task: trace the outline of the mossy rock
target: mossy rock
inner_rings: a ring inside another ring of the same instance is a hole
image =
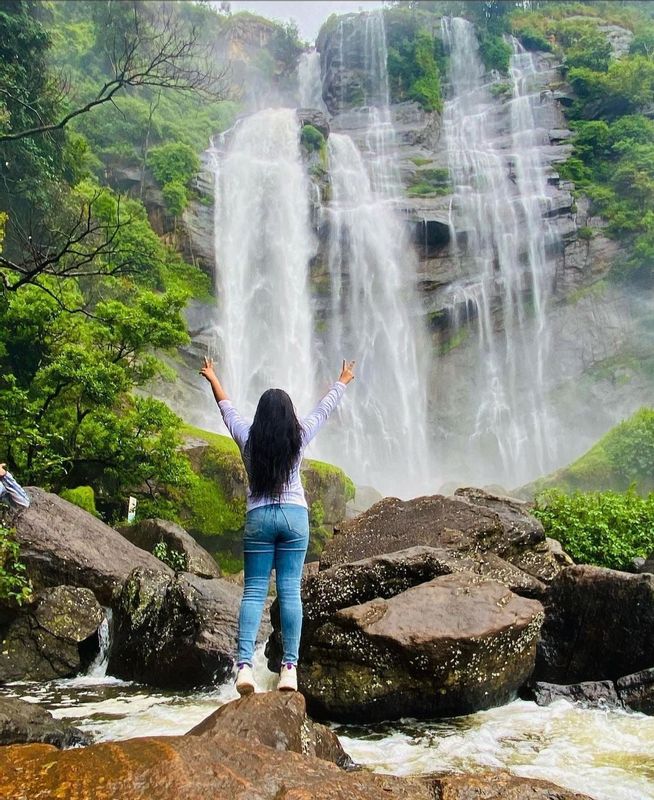
[[[519,496],[530,497],[546,489],[556,488],[567,492],[624,491],[633,485],[638,494],[645,495],[654,490],[654,408],[642,408],[630,417],[610,430],[586,453],[570,465],[521,488],[518,492]]]
[[[95,494],[94,489],[90,486],[79,486],[74,488],[61,491],[60,496],[65,500],[81,508],[99,518],[95,503]]]

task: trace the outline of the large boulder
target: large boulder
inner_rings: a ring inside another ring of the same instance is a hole
[[[302,650],[310,644],[314,631],[340,609],[356,605],[378,598],[390,598],[412,587],[429,581],[438,576],[462,572],[472,573],[498,581],[519,595],[540,599],[545,595],[545,585],[492,553],[477,553],[468,549],[468,540],[463,538],[464,547],[458,548],[462,540],[449,541],[450,549],[418,546],[337,566],[304,575],[301,588],[303,611]],[[273,633],[268,643],[267,652],[270,670],[278,671],[282,654],[281,633],[278,602],[274,600],[271,610]]]
[[[464,714],[508,702],[532,673],[543,611],[539,601],[519,597],[500,583],[463,572],[435,578],[387,599],[380,598],[338,611],[316,630],[301,655],[298,677],[311,714],[316,717],[349,722],[366,722],[411,716],[434,717]]]
[[[5,745],[40,742],[49,744],[59,748],[65,748],[90,744],[90,738],[84,733],[63,720],[56,719],[46,710],[37,704],[10,697],[0,697],[0,745]]]
[[[108,668],[110,674],[168,689],[183,690],[223,682],[232,671],[236,650],[237,628],[241,591],[235,584],[219,578],[205,579],[189,573],[168,574],[140,569],[133,572],[120,591],[116,592],[113,602],[114,633]]]
[[[592,800],[587,797],[540,780],[516,777],[504,772],[485,771],[476,775],[448,775],[433,777],[398,777],[361,771],[346,772],[320,758],[274,749],[226,731],[213,736],[148,737],[94,745],[86,748],[61,752],[48,745],[18,745],[0,749],[0,796],[20,800],[33,800],[64,796],[84,800],[119,798],[123,800],[206,800],[210,798],[229,798],[233,800],[402,800],[549,800]]]
[[[99,648],[98,629],[105,617],[104,611],[89,589],[67,586],[60,586],[42,590],[35,595],[34,602],[19,612],[3,633],[0,655],[0,683],[19,680],[45,680],[73,676],[90,663]]]
[[[372,774],[366,771],[346,772],[325,760],[288,751],[280,751],[228,732],[221,732],[214,736],[147,737],[94,745],[80,750],[59,751],[47,745],[19,745],[0,749],[0,796],[20,800],[33,800],[57,797],[65,786],[66,796],[81,800],[118,799],[123,800],[205,800],[209,798],[239,800],[377,800],[435,800],[428,780]]]
[[[368,557],[397,551],[420,545],[435,547],[451,547],[454,541],[459,549],[465,545],[472,551],[493,552],[540,580],[550,581],[560,570],[562,565],[550,549],[541,523],[529,515],[526,504],[514,500],[484,493],[480,490],[467,490],[458,497],[447,497],[440,495],[421,497],[406,501],[395,498],[385,498],[357,518],[343,522],[325,548],[319,561],[322,569]]]
[[[538,705],[545,706],[560,700],[565,700],[588,707],[615,708],[622,708],[623,704],[619,696],[613,681],[589,681],[575,684],[563,685],[540,682],[535,682],[522,692],[523,698],[535,701]]]
[[[36,487],[28,487],[32,502],[29,508],[15,515],[11,520],[20,546],[21,560],[25,563],[28,576],[36,589],[64,585],[84,587],[90,589],[101,603],[109,605],[114,588],[121,585],[134,568],[139,567],[172,574],[171,570],[154,557],[129,542],[116,531],[89,513],[55,495]]]
[[[624,676],[616,681],[616,688],[621,701],[626,706],[633,710],[652,715],[654,715],[654,667],[630,675]]]
[[[637,575],[593,566],[578,565],[564,569],[550,586],[546,608],[546,617],[538,650],[535,679],[552,683],[565,684],[608,679],[613,680],[654,666],[654,575],[648,574]]]
[[[117,530],[127,539],[138,547],[151,553],[158,543],[163,543],[171,550],[181,555],[185,562],[185,571],[206,578],[221,577],[221,572],[216,560],[187,533],[180,525],[170,521],[159,519],[146,519],[131,525],[122,526]]]
[[[231,733],[277,750],[287,750],[324,759],[345,768],[352,766],[352,761],[343,749],[335,733],[321,724],[312,722],[306,715],[305,698],[298,692],[267,692],[248,695],[224,705],[192,729],[188,734],[208,737]]]

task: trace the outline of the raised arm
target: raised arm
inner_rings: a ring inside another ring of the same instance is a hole
[[[250,423],[243,418],[233,406],[214,371],[214,367],[213,360],[205,357],[203,366],[199,372],[210,384],[214,396],[226,426],[230,434],[240,447],[243,448],[249,435]]]
[[[329,417],[338,404],[344,393],[347,385],[354,377],[354,362],[349,362],[343,361],[343,367],[340,375],[338,379],[310,414],[302,420],[303,435],[302,440],[303,447],[307,445],[313,439]]]
[[[12,505],[25,508],[30,506],[31,501],[29,496],[13,477],[5,468],[5,464],[0,464],[0,497],[5,495]]]

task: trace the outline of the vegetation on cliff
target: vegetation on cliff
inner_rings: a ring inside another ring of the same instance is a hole
[[[628,569],[634,557],[650,557],[654,550],[654,409],[644,408],[611,430],[584,455],[570,466],[536,482],[529,488],[537,492],[535,514],[542,521],[549,536],[560,540],[564,547],[576,561],[619,569]]]

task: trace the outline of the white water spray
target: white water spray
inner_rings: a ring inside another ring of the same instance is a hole
[[[269,387],[283,388],[291,395],[300,413],[305,413],[315,400],[314,379],[315,366],[312,359],[312,317],[306,265],[316,249],[309,218],[309,183],[300,155],[298,120],[293,109],[263,110],[240,121],[233,131],[225,149],[217,152],[215,239],[218,297],[220,316],[218,360],[231,395],[243,413],[251,415],[262,392]]]
[[[540,100],[529,84],[537,71],[533,58],[515,42],[511,63],[512,97],[508,102],[508,114],[494,101],[484,77],[474,26],[463,19],[442,18],[443,41],[449,53],[450,98],[444,108],[443,129],[454,192],[452,242],[464,240],[460,251],[472,261],[474,274],[465,278],[465,317],[476,319],[478,334],[476,374],[469,376],[477,406],[475,428],[469,441],[469,467],[474,479],[516,485],[544,472],[554,462],[553,433],[544,393],[544,375],[549,349],[546,309],[553,281],[554,261],[547,255],[555,237],[543,214],[548,210],[547,174],[539,151],[546,135],[535,124],[534,103]]]
[[[322,96],[322,85],[321,74],[320,55],[316,50],[307,52],[301,54],[298,65],[298,85],[299,107],[304,108],[312,108],[327,111]]]
[[[382,13],[364,14],[363,50],[368,121],[365,137],[365,150],[362,154],[347,135],[332,133],[328,141],[332,199],[323,209],[329,231],[328,254],[330,293],[323,361],[331,364],[341,353],[357,359],[358,375],[350,401],[342,411],[343,424],[324,438],[328,457],[342,464],[357,483],[369,483],[386,493],[410,497],[430,489],[429,447],[427,434],[426,343],[415,289],[417,264],[406,226],[396,210],[393,202],[400,196],[399,168],[394,157],[395,137],[389,101],[385,31]]]

